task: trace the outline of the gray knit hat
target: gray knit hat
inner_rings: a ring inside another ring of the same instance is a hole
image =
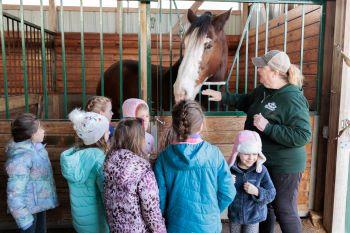
[[[271,50],[264,55],[260,57],[258,57],[252,58],[252,63],[257,67],[261,67],[268,66],[272,69],[280,72],[283,74],[287,74],[288,71],[291,65],[290,59],[286,53],[278,50]]]
[[[83,140],[85,145],[90,145],[95,143],[100,140],[109,129],[109,123],[108,119],[104,116],[93,112],[86,112],[79,109],[74,109],[69,115],[69,120],[73,123],[73,127],[76,132],[78,137]]]

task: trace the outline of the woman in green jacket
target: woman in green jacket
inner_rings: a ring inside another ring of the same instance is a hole
[[[73,227],[79,233],[107,233],[109,232],[103,200],[103,184],[104,180],[103,169],[103,165],[105,158],[105,154],[107,150],[107,144],[109,133],[109,120],[105,117],[99,114],[92,112],[86,112],[75,109],[69,115],[69,119],[73,122],[73,126],[78,136],[81,140],[81,144],[65,151],[61,155],[60,162],[62,173],[68,183],[69,189]]]
[[[245,112],[247,116],[244,129],[258,132],[262,140],[263,152],[267,156],[267,161],[265,165],[268,169],[276,189],[276,197],[269,211],[268,219],[260,225],[260,232],[273,232],[275,219],[277,217],[283,233],[301,233],[301,223],[297,209],[298,186],[300,182],[301,176],[306,166],[306,158],[305,145],[311,140],[311,129],[309,121],[309,114],[308,103],[301,90],[303,77],[299,69],[294,65],[290,63],[290,59],[286,53],[277,50],[273,50],[260,57],[252,58],[253,63],[258,69],[259,80],[262,85],[255,88],[250,94],[235,94],[223,93],[211,90],[205,90],[202,94],[210,96],[209,100],[218,101],[222,101],[224,104],[233,106],[237,109]]]

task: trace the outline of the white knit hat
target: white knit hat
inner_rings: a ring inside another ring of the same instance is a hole
[[[248,154],[258,154],[258,158],[256,164],[256,171],[261,174],[262,169],[262,165],[266,160],[266,158],[262,152],[262,144],[261,139],[259,134],[254,131],[247,130],[243,130],[238,133],[235,139],[232,153],[228,163],[230,167],[235,163],[237,156],[239,153]]]
[[[105,132],[109,130],[109,123],[108,119],[104,116],[93,112],[86,112],[79,109],[74,109],[68,116],[70,121],[73,123],[73,127],[77,134],[80,139],[82,139],[85,145],[90,145],[95,143],[101,139],[104,136]]]

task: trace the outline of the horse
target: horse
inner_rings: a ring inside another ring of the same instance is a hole
[[[190,25],[183,38],[184,48],[184,55],[177,60],[172,66],[167,69],[162,67],[165,71],[161,81],[157,80],[158,76],[158,72],[161,67],[157,65],[151,65],[152,95],[152,109],[159,107],[158,111],[170,111],[173,101],[177,102],[182,99],[194,99],[205,81],[211,81],[216,82],[225,80],[228,54],[228,48],[225,34],[223,30],[224,26],[230,15],[231,9],[219,15],[214,16],[211,12],[206,12],[199,17],[189,8],[187,15]],[[137,98],[139,95],[138,61],[132,60],[122,60],[122,66],[123,88],[123,99],[133,98]],[[112,101],[112,111],[115,113],[121,113],[119,97],[119,84],[120,60],[110,66],[104,73],[105,87],[105,96],[109,97]],[[97,94],[101,95],[101,82],[98,83],[97,90]],[[172,86],[174,89],[175,100],[170,94]],[[170,76],[170,72],[176,79],[171,80]],[[163,100],[160,104],[160,94],[162,95]],[[162,90],[161,94],[154,90]]]

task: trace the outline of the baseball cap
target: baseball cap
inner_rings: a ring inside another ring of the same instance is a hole
[[[290,67],[291,63],[288,55],[284,52],[277,50],[271,50],[264,55],[259,57],[256,57],[252,58],[252,63],[257,67],[261,67],[268,66],[272,69],[280,72],[284,74],[286,74],[288,71]]]

